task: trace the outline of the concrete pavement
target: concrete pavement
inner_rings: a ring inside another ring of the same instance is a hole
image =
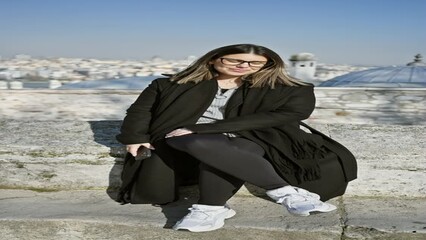
[[[42,122],[18,121],[0,121],[0,239],[426,239],[426,144],[424,139],[426,126],[319,124],[314,126],[343,144],[353,151],[359,162],[359,178],[350,184],[346,194],[330,201],[338,206],[338,211],[306,217],[296,217],[289,214],[281,206],[263,198],[263,191],[250,186],[240,190],[230,202],[231,207],[237,211],[237,215],[227,221],[224,228],[214,232],[200,233],[177,232],[168,228],[187,212],[189,205],[197,200],[196,188],[190,187],[182,188],[181,201],[162,207],[147,205],[120,205],[111,199],[119,183],[119,175],[122,165],[123,147],[114,140],[114,135],[118,132],[119,122],[115,121],[46,121]]]

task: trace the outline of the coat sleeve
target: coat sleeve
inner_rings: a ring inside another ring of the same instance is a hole
[[[257,112],[249,114],[217,121],[213,123],[188,125],[184,127],[196,133],[217,133],[234,132],[274,127],[281,126],[291,122],[297,121],[297,122],[308,118],[315,108],[315,98],[312,86],[306,87],[298,87],[290,98],[273,110],[265,112]]]
[[[125,144],[148,143],[150,142],[150,137],[149,132],[150,124],[152,116],[153,109],[158,95],[158,91],[159,85],[157,80],[153,80],[147,88],[145,88],[134,103],[127,109],[127,113],[124,119],[120,130],[120,134],[117,135],[116,138],[120,143]]]

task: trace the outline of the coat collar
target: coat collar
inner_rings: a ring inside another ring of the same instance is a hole
[[[225,117],[230,116],[228,115],[232,112],[231,111],[237,108],[244,103],[244,96],[246,92],[247,86],[248,85],[245,81],[243,84],[243,85],[238,88],[231,97],[228,102],[226,106],[225,113],[224,112]]]
[[[196,84],[192,83],[182,84],[177,84],[169,90],[169,94],[165,94],[165,99],[163,99],[162,106],[166,107],[174,103],[179,101],[180,98],[186,98],[185,95],[190,94],[192,99],[204,99],[208,102],[208,99],[212,100],[218,89],[218,84],[216,80],[212,79],[202,81]],[[233,116],[238,115],[238,108],[243,112],[247,109],[251,109],[257,106],[252,106],[252,104],[257,103],[260,98],[266,93],[263,88],[250,88],[250,83],[245,81],[243,83],[231,97],[228,102],[226,106],[225,113],[225,117]],[[202,103],[203,101],[199,102]]]
[[[225,111],[225,117],[229,117],[232,111],[241,106],[240,113],[243,113],[247,111],[252,111],[253,107],[257,107],[256,104],[260,104],[259,99],[262,99],[265,94],[267,94],[269,88],[250,88],[250,82],[245,81],[242,86],[238,88],[238,89],[232,96],[228,102]]]

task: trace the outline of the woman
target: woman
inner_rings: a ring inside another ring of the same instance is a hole
[[[136,199],[139,192],[143,192],[143,199],[138,203],[165,203],[175,200],[177,186],[190,180],[190,176],[198,176],[200,196],[198,203],[193,205],[189,214],[175,224],[174,229],[184,229],[195,232],[209,231],[221,228],[224,224],[224,220],[235,215],[235,211],[228,207],[226,203],[246,181],[265,189],[268,196],[285,207],[290,213],[301,216],[307,216],[312,212],[327,212],[335,210],[336,206],[320,201],[343,193],[341,189],[326,196],[322,196],[299,187],[306,183],[322,179],[319,160],[327,154],[323,137],[307,133],[299,129],[300,121],[309,117],[314,109],[315,101],[312,85],[297,80],[286,74],[283,60],[273,51],[265,47],[249,44],[240,44],[213,49],[182,71],[168,78],[156,79],[144,90],[136,101],[128,110],[117,139],[127,146],[128,155],[123,172],[123,183],[119,199],[125,201],[124,195],[130,193]],[[152,156],[142,161],[136,161],[132,158],[142,148],[152,149]],[[345,184],[356,176],[346,177]],[[194,169],[194,159],[198,167]],[[139,178],[143,178],[136,187]]]

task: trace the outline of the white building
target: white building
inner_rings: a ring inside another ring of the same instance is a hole
[[[316,68],[317,62],[313,54],[309,53],[300,53],[298,54],[292,55],[289,60],[291,62],[290,64],[289,73],[290,75],[299,79],[303,81],[313,81],[314,79]]]

